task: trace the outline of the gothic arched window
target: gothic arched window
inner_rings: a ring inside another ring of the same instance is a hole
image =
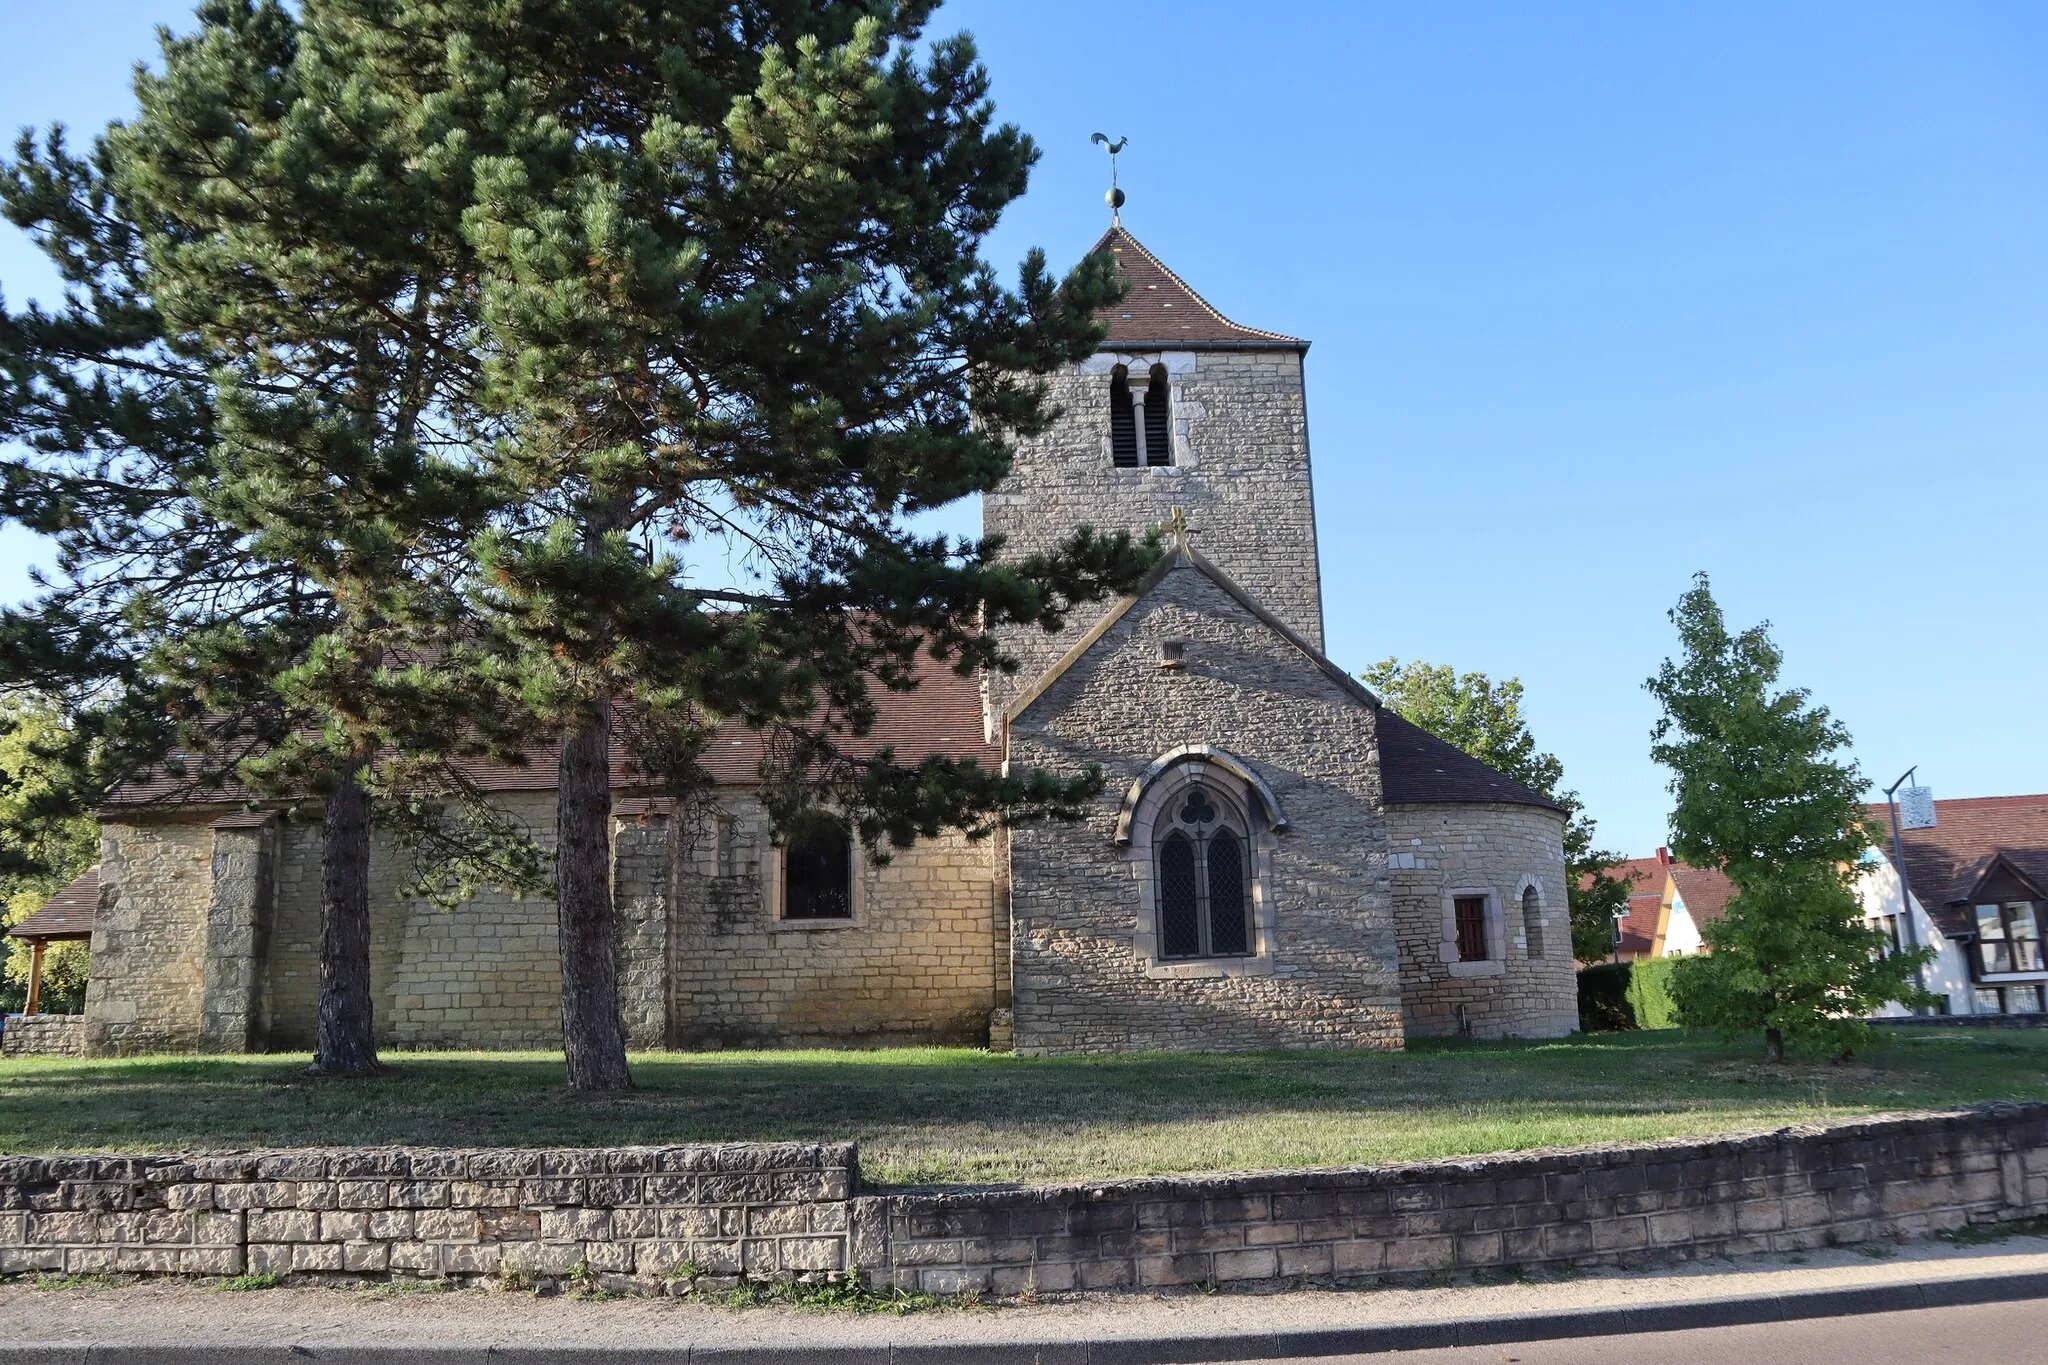
[[[1149,466],[1168,466],[1173,463],[1170,412],[1170,387],[1165,366],[1157,362],[1152,366],[1144,407],[1144,442],[1145,464]]]
[[[1541,960],[1545,954],[1543,916],[1539,893],[1533,884],[1524,889],[1521,902],[1521,909],[1528,959]]]
[[[1140,464],[1138,426],[1129,381],[1129,370],[1120,363],[1112,371],[1110,389],[1110,423],[1112,460],[1115,467],[1136,467]]]
[[[1228,801],[1200,785],[1191,785],[1176,793],[1160,818],[1167,831],[1156,839],[1159,954],[1164,959],[1246,956],[1254,950],[1254,934],[1251,918],[1249,832]]]

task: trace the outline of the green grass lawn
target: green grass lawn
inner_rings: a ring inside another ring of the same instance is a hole
[[[1026,1059],[967,1050],[779,1051],[636,1055],[631,1094],[586,1098],[565,1091],[560,1057],[546,1054],[390,1054],[390,1074],[367,1082],[307,1079],[304,1056],[106,1060],[24,1059],[0,1063],[0,1150],[19,1152],[206,1149],[369,1144],[564,1146],[734,1140],[860,1140],[866,1178],[881,1184],[979,1183],[1375,1162],[1614,1140],[1694,1135],[1998,1099],[2048,1100],[2048,1031],[1915,1031],[1847,1064],[1762,1065],[1758,1052],[1666,1031],[1515,1043],[1417,1043],[1406,1054],[1280,1053],[1222,1057],[1156,1054],[1098,1059]]]

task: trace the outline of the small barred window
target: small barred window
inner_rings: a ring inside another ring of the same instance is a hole
[[[1454,917],[1458,959],[1467,962],[1488,960],[1486,925],[1486,898],[1482,896],[1459,896],[1454,899]]]

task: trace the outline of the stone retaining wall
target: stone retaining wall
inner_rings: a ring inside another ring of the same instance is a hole
[[[984,1288],[1000,1293],[1311,1280],[1354,1281],[1436,1271],[1793,1251],[2048,1214],[2048,1104],[1786,1129],[1754,1135],[1335,1170],[1151,1179],[1015,1190],[893,1196],[882,1211],[856,1209],[857,1225],[886,1218],[887,1268],[872,1277],[940,1293]]]
[[[776,1144],[571,1151],[319,1151],[201,1156],[0,1158],[0,1272],[331,1273],[441,1277],[562,1276],[583,1265],[610,1287],[657,1294],[693,1277],[779,1279],[857,1271],[870,1282],[943,1293],[1361,1281],[1449,1270],[1790,1251],[2048,1215],[2048,1105],[2007,1105],[1730,1137],[1347,1169],[1148,1179],[1048,1187],[860,1194],[854,1146]]]
[[[48,1014],[26,1015],[15,1014],[6,1016],[4,1034],[0,1036],[0,1054],[7,1056],[83,1056],[85,1043],[84,1016],[75,1014]]]
[[[182,1157],[16,1157],[0,1159],[0,1272],[159,1272],[216,1275],[300,1272],[399,1273],[427,1277],[562,1276],[580,1264],[622,1286],[655,1291],[684,1268],[715,1277],[781,1278],[842,1270],[856,1157],[853,1145],[761,1144],[567,1151],[310,1151]]]

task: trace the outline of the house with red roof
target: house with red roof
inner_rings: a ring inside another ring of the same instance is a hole
[[[873,729],[839,734],[847,754],[913,765],[934,754],[996,770],[1105,773],[1107,787],[1079,821],[1031,824],[978,839],[954,830],[872,858],[828,805],[793,827],[776,825],[761,797],[775,755],[742,723],[719,728],[700,764],[716,781],[708,800],[680,807],[621,750],[612,757],[620,1002],[628,1038],[638,1047],[948,1042],[1047,1054],[1314,1046],[1392,1048],[1422,1034],[1560,1036],[1577,1023],[1559,806],[1406,722],[1326,655],[1304,380],[1307,340],[1232,322],[1118,224],[1098,242],[1128,285],[1099,353],[1047,379],[1060,420],[1019,444],[1010,474],[983,502],[984,530],[1018,557],[1049,548],[1084,528],[1162,532],[1166,554],[1126,598],[1073,613],[1062,629],[1005,631],[999,644],[1021,667],[977,681],[927,661],[910,690],[878,689]],[[105,810],[84,1031],[93,1052],[308,1047],[319,983],[320,811],[163,781],[126,790]],[[380,842],[372,867],[372,985],[378,1034],[395,1047],[554,1047],[561,1039],[554,904],[485,888],[450,912],[413,899],[402,850]],[[522,764],[473,770],[476,787],[545,843],[553,832],[556,754],[538,749]]]
[[[1653,856],[1626,860],[1611,873],[1631,886],[1627,912],[1618,919],[1613,960],[1624,961],[1695,954],[1704,950],[1703,927],[1722,917],[1733,892],[1732,885],[1720,870],[1691,867],[1675,859],[1667,848],[1659,847]]]
[[[1944,998],[1945,1012],[1960,1015],[2038,1015],[2048,1008],[2048,962],[2044,962],[2042,938],[2048,927],[2048,794],[1935,800],[1933,827],[1900,830],[1901,851],[1888,839],[1866,859],[1857,887],[1868,921],[1903,947],[1931,946],[1937,958],[1923,973],[1923,985]],[[1889,807],[1877,803],[1868,809],[1872,831],[1890,831]],[[1884,1014],[1906,1013],[1894,1004]]]
[[[1900,948],[1933,947],[1936,959],[1922,972],[1922,985],[1943,999],[1942,1012],[1959,1015],[2034,1015],[2048,1012],[2048,965],[2041,942],[2048,929],[2048,794],[1935,801],[1933,827],[1900,830],[1903,859],[1888,837],[1867,853],[1855,882],[1866,920]],[[1661,847],[1653,857],[1628,860],[1614,871],[1632,886],[1626,915],[1617,921],[1615,960],[1685,955],[1703,950],[1701,929],[1723,915],[1734,888],[1720,871],[1688,867]],[[1890,808],[1881,803],[1866,808],[1871,831],[1889,834]],[[1879,1016],[1904,1016],[1905,1008],[1894,1003]]]

